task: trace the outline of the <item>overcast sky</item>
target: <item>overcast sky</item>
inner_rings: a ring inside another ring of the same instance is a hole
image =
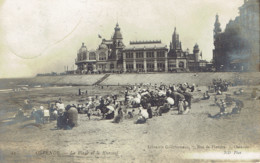
[[[215,15],[219,13],[222,30],[228,21],[239,15],[239,7],[243,4],[243,0],[139,0],[0,0],[0,77],[27,77],[36,75],[37,73],[56,72],[60,72],[64,71],[64,66],[68,65],[69,69],[76,68],[75,59],[82,42],[86,44],[88,49],[96,49],[101,41],[98,37],[99,33],[103,38],[110,39],[112,35],[117,21],[118,21],[124,40],[124,44],[128,45],[129,41],[144,40],[160,40],[165,44],[169,45],[175,25],[179,34],[183,49],[189,48],[191,53],[195,43],[198,43],[204,59],[208,60],[212,59],[213,39],[213,31],[215,19]]]

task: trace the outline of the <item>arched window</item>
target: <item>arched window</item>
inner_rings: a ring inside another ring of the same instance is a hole
[[[89,55],[89,60],[96,60],[96,56],[95,52],[90,52]]]
[[[114,64],[112,64],[114,63],[110,64],[110,69],[114,69]]]
[[[106,60],[106,54],[103,52],[99,54],[99,60]]]
[[[80,53],[80,60],[83,60],[83,53]]]
[[[80,53],[78,53],[77,56],[77,60],[80,61],[81,60],[80,55]]]
[[[83,60],[86,60],[86,52],[84,52],[82,54],[83,56]]]
[[[180,68],[184,68],[184,62],[180,61],[182,62],[179,62],[179,66]]]

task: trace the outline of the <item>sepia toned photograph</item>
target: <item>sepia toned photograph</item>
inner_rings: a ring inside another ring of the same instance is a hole
[[[99,0],[0,0],[0,163],[18,162],[25,163],[61,162],[76,163],[96,162],[105,163],[125,163],[218,162],[260,162],[260,65],[259,0]]]

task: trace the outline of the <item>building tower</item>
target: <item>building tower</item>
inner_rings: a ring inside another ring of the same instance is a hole
[[[171,50],[176,50],[174,51],[182,50],[181,43],[179,40],[179,34],[177,34],[176,28],[175,26],[174,32],[172,36],[172,42],[170,43],[171,45],[170,46]]]
[[[199,52],[200,50],[198,44],[196,43],[193,49],[193,53],[195,56],[195,62],[199,62]]]
[[[87,55],[87,51],[88,53],[87,48],[84,43],[83,41],[81,48],[78,50],[77,58],[78,56],[78,61],[82,60],[86,60],[88,56]]]
[[[214,31],[213,29],[214,35],[214,43],[215,49],[213,51],[213,64],[215,68],[218,68],[219,66],[219,59],[217,55],[220,53],[220,49],[218,49],[219,43],[219,39],[218,39],[221,32],[222,32],[221,27],[221,25],[219,21],[219,17],[217,13],[215,22],[214,27]]]
[[[215,22],[214,27],[214,40],[215,40],[217,35],[222,32],[221,27],[221,25],[219,21],[219,17],[217,13]]]
[[[86,69],[86,64],[81,61],[84,61],[90,59],[87,57],[89,57],[87,48],[83,42],[82,45],[78,51],[77,55],[77,59],[75,61],[78,68],[77,71],[80,72],[81,72]]]
[[[181,57],[182,51],[182,44],[179,39],[179,34],[178,34],[175,26],[174,32],[172,36],[172,42],[170,42],[170,54],[175,57]]]
[[[117,60],[121,57],[119,56],[121,51],[124,47],[122,33],[121,35],[119,24],[117,23],[115,28],[114,29],[114,34],[112,38],[113,42],[112,53],[112,59],[115,59]]]

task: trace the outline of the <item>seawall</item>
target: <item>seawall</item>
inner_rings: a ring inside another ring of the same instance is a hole
[[[143,74],[111,74],[100,83],[100,85],[123,85],[141,83],[148,83],[157,84],[161,83],[168,84],[175,84],[187,82],[190,84],[207,85],[212,83],[212,79],[220,78],[224,80],[234,80],[239,75],[242,80],[246,80],[250,79],[253,83],[258,84],[260,83],[260,72],[246,73],[220,72],[216,73],[210,73],[206,72],[204,73],[165,73]],[[34,86],[38,85],[45,86],[52,86],[56,85],[59,86],[68,85],[77,86],[75,85],[83,86],[92,85],[101,79],[106,75],[104,74],[95,74],[91,75],[77,75],[55,76],[42,76],[31,78],[9,79],[0,79],[0,84],[1,88],[9,88],[16,85],[25,85]]]

